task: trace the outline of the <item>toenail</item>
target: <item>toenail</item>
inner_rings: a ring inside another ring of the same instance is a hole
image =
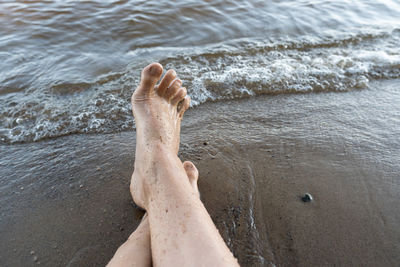
[[[159,66],[153,66],[155,65],[151,66],[150,66],[148,70],[148,72],[152,75],[160,75],[160,68],[157,67]]]
[[[154,73],[154,68],[152,65],[149,69],[149,73],[154,74],[153,71]]]

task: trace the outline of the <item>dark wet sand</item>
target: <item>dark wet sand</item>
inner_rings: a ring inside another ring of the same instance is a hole
[[[382,93],[370,88],[361,92],[267,96],[246,100],[209,103],[188,111],[182,130],[181,160],[193,160],[200,172],[199,185],[203,201],[224,238],[243,266],[267,266],[271,263],[280,266],[396,266],[400,260],[400,153],[399,130],[400,100],[396,82],[374,84]],[[27,266],[39,264],[43,266],[100,266],[106,264],[117,248],[137,226],[143,213],[131,201],[128,186],[133,167],[135,142],[135,132],[125,132],[120,134],[98,135],[76,135],[35,143],[1,147],[0,218],[1,239],[0,266]],[[308,204],[301,201],[301,196],[307,192],[315,198]],[[380,99],[381,106],[370,104],[371,97]]]

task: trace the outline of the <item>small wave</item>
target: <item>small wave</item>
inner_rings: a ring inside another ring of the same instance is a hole
[[[308,36],[297,40],[266,41],[254,40],[237,40],[207,47],[179,48],[147,48],[142,51],[135,51],[136,55],[153,53],[153,57],[163,55],[160,61],[166,69],[175,68],[188,89],[194,106],[210,101],[243,98],[260,95],[317,92],[338,92],[366,88],[370,80],[379,79],[400,78],[400,68],[399,29],[389,32],[379,31],[339,37],[329,37],[322,39]],[[64,82],[52,84],[45,88],[31,88],[25,92],[11,92],[0,97],[1,113],[0,139],[4,143],[27,142],[77,133],[105,133],[122,131],[132,129],[134,125],[130,105],[130,96],[138,81],[140,70],[144,64],[132,64],[123,72],[104,75],[93,82],[68,83]]]
[[[269,94],[341,91],[365,88],[371,79],[394,78],[400,77],[400,52],[393,39],[399,40],[398,35],[379,32],[375,34],[368,33],[351,36],[346,36],[342,39],[332,39],[304,38],[299,41],[285,41],[274,43],[251,42],[241,43],[242,48],[224,47],[220,49],[214,49],[210,52],[194,55],[188,54],[173,58],[168,58],[162,61],[167,67],[176,69],[182,79],[190,85],[193,104],[197,105],[209,101],[238,98],[256,95]]]

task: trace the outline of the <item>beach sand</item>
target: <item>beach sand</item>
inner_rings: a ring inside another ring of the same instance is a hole
[[[200,173],[199,186],[202,199],[223,237],[243,266],[376,266],[396,266],[400,261],[400,141],[400,103],[399,80],[375,82],[370,89],[343,93],[330,93],[265,96],[247,99],[207,103],[188,111],[183,122],[180,159],[193,161]],[[132,202],[129,191],[130,176],[133,170],[135,143],[135,131],[103,135],[74,135],[32,143],[1,146],[1,150],[0,213],[1,243],[0,266],[9,266],[94,266],[105,265],[117,249],[137,226],[143,214]],[[312,194],[313,201],[305,203],[300,198],[306,193]]]

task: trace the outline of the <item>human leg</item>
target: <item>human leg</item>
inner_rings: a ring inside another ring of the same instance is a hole
[[[152,266],[151,258],[150,231],[149,223],[147,214],[145,214],[141,222],[135,231],[131,234],[126,242],[120,246],[113,257],[107,265],[107,267],[123,267],[127,266],[138,267],[148,267]]]
[[[160,84],[155,86],[162,73],[162,66],[154,62],[142,71],[141,83],[133,95],[132,100],[133,111],[136,123],[137,143],[136,149],[135,170],[132,176],[131,189],[132,195],[136,203],[146,209],[149,215],[153,264],[163,266],[237,266],[237,262],[227,247],[203,205],[190,185],[184,167],[178,157],[180,123],[184,112],[189,106],[189,99],[185,97],[187,90],[181,87],[181,81],[176,79],[176,74],[172,71],[167,72]],[[180,107],[177,103],[182,103]]]
[[[120,246],[113,257],[108,264],[107,267],[126,267],[130,266],[135,267],[148,267],[152,266],[151,250],[150,241],[150,231],[149,222],[147,214],[145,214],[141,222],[135,231],[131,234],[126,242]],[[198,192],[197,182],[198,178],[198,172],[196,167],[191,162],[185,161],[184,166],[185,170],[192,188],[196,192]]]

